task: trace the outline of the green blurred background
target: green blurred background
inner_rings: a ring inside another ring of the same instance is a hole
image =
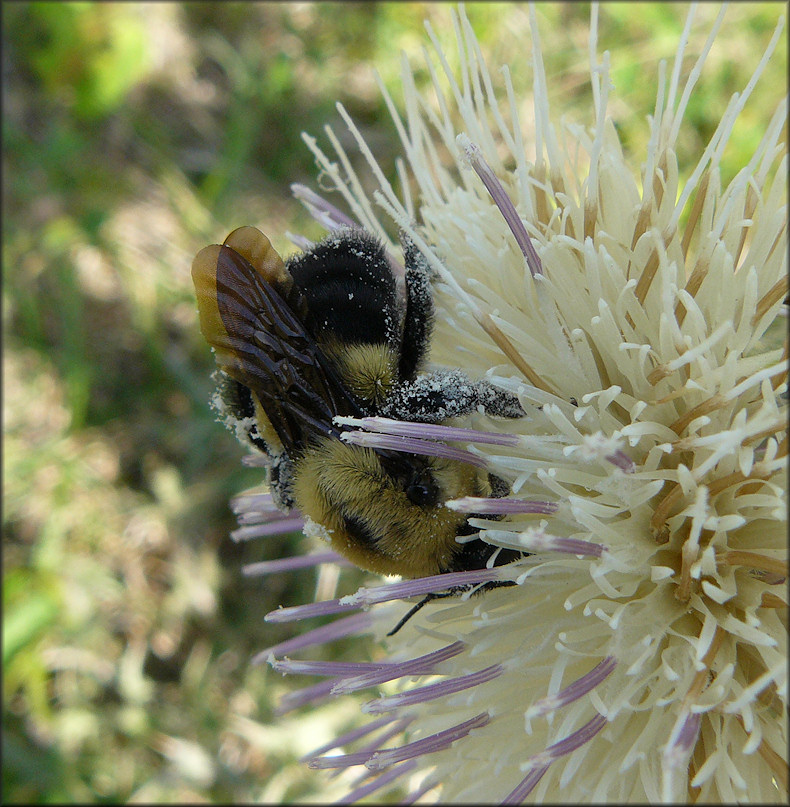
[[[243,449],[216,421],[207,404],[213,359],[199,332],[189,270],[193,254],[244,223],[260,226],[283,254],[291,251],[285,230],[317,238],[322,233],[289,195],[291,181],[317,188],[312,157],[299,136],[303,130],[320,138],[328,122],[348,145],[334,105],[343,102],[391,178],[398,145],[372,74],[375,66],[399,102],[400,49],[410,53],[420,87],[428,78],[419,54],[428,18],[445,44],[451,43],[450,5],[424,3],[16,3],[3,5],[3,798],[4,802],[323,801],[325,780],[297,761],[299,756],[354,723],[357,707],[351,699],[277,719],[272,705],[298,682],[248,664],[252,653],[294,634],[295,627],[266,625],[261,617],[274,607],[312,600],[317,583],[313,573],[245,580],[240,565],[301,550],[304,538],[295,535],[234,545],[228,498],[260,481],[261,472],[240,466]],[[615,90],[610,108],[636,171],[645,159],[646,117],[654,109],[656,60],[673,55],[687,8],[674,4],[605,4],[601,10],[599,52],[610,49]],[[766,45],[785,4],[737,4],[730,10],[687,117],[681,168],[686,171],[712,133],[731,94],[743,88]],[[587,51],[588,4],[538,5],[553,115],[590,122]],[[493,3],[466,5],[492,69],[507,60],[519,91],[531,87],[529,28],[526,6]],[[726,181],[747,161],[786,88],[786,46],[781,44],[739,125],[723,167]],[[703,4],[688,49],[696,58],[719,6]],[[337,658],[364,659],[379,652],[374,646],[340,642],[330,648]],[[345,573],[339,593],[354,590],[362,577]]]

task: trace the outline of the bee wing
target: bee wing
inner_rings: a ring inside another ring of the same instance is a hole
[[[334,415],[361,415],[360,408],[337,376],[331,364],[275,286],[261,275],[247,259],[229,246],[209,246],[195,257],[192,272],[197,294],[202,333],[215,351],[215,358],[220,368],[248,388],[256,396],[285,447],[301,448],[313,437],[340,434],[331,422]],[[298,293],[292,289],[288,297],[293,301]]]

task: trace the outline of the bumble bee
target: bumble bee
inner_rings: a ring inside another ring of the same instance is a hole
[[[525,415],[517,399],[482,381],[472,382],[460,369],[423,372],[434,316],[429,263],[404,235],[405,293],[399,290],[393,267],[381,243],[362,229],[342,229],[284,263],[266,236],[251,226],[232,231],[223,244],[206,247],[195,257],[192,268],[202,333],[214,350],[219,384],[214,404],[236,434],[266,454],[271,491],[281,510],[295,508],[326,529],[333,549],[358,566],[374,572],[412,577],[484,568],[496,549],[477,538],[462,544],[455,539],[473,533],[465,515],[444,507],[444,501],[463,496],[501,496],[507,493],[505,481],[458,461],[363,447],[342,442],[333,416],[380,416],[435,424],[482,407],[488,414],[512,418]],[[494,562],[498,566],[522,556],[514,550],[500,550]]]

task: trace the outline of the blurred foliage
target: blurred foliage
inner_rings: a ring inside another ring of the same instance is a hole
[[[334,102],[347,107],[388,176],[393,177],[397,142],[374,78],[374,65],[399,103],[400,49],[409,52],[419,84],[428,78],[419,56],[426,18],[445,44],[452,42],[448,7],[430,3],[121,3],[38,3],[3,4],[3,310],[4,362],[3,798],[5,802],[326,801],[326,780],[306,770],[297,757],[353,724],[357,708],[351,698],[287,718],[274,718],[273,705],[294,684],[248,663],[251,654],[292,634],[287,628],[262,623],[267,610],[312,599],[316,582],[309,574],[250,580],[240,575],[241,564],[297,552],[304,540],[294,535],[243,545],[232,543],[228,498],[260,480],[260,473],[240,466],[243,449],[217,424],[207,405],[213,361],[198,328],[188,269],[195,251],[244,223],[258,224],[287,253],[286,229],[317,237],[321,232],[289,195],[289,182],[317,185],[312,158],[299,137],[303,130],[320,137],[327,122],[348,146]],[[636,169],[646,146],[646,116],[653,110],[655,85],[644,73],[674,52],[687,8],[669,4],[609,4],[601,10],[599,50],[610,49],[616,90],[611,110]],[[778,4],[746,4],[731,8],[690,110],[684,170],[710,136],[730,95],[744,87],[783,8]],[[588,121],[587,3],[538,6],[552,109]],[[466,7],[485,51],[510,64],[517,92],[529,93],[529,15],[521,5],[493,3]],[[785,85],[786,49],[780,47],[738,126],[723,169],[733,175],[757,143]],[[688,51],[698,55],[718,7],[703,6]],[[358,659],[377,650],[340,641],[331,650]],[[340,593],[353,590],[362,578],[347,574]]]
[[[140,18],[119,12],[113,6],[104,4],[44,2],[30,5],[27,10],[27,24],[19,29],[18,48],[26,54],[27,63],[46,94],[67,104],[77,119],[86,120],[100,118],[112,113],[123,101],[128,92],[146,73],[147,58],[145,26]]]

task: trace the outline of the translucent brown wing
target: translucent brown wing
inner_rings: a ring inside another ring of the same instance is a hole
[[[285,447],[301,449],[313,438],[321,436],[338,436],[339,430],[331,424],[333,415],[362,415],[362,410],[342,383],[329,361],[275,286],[259,274],[247,260],[233,249],[224,245],[218,248],[214,277],[196,279],[202,330],[208,342],[215,348],[217,362],[223,370],[249,389],[260,403]],[[298,290],[292,289],[288,296],[292,302],[298,298]]]

